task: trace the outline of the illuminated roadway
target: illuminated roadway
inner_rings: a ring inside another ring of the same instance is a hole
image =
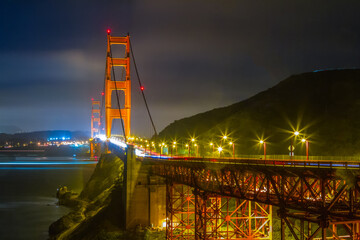
[[[145,149],[135,148],[137,159],[150,167],[150,173],[163,177],[170,183],[183,184],[191,187],[205,194],[247,200],[262,204],[266,204],[279,207],[278,216],[284,221],[289,221],[287,217],[318,224],[317,230],[312,233],[311,239],[322,230],[323,238],[330,224],[354,224],[358,224],[360,220],[360,162],[352,161],[306,160],[275,160],[232,158],[207,158],[170,156],[161,156],[155,153],[145,153]],[[118,155],[124,153],[127,146],[120,138],[112,137],[109,141],[109,148]],[[287,222],[287,227],[291,224]]]

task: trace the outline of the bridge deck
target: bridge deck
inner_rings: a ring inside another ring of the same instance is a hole
[[[322,217],[330,218],[334,221],[348,221],[360,219],[360,191],[358,173],[360,166],[360,162],[322,161],[303,161],[295,160],[291,161],[277,160],[243,159],[216,159],[194,158],[173,158],[169,159],[143,158],[144,163],[153,165],[152,173],[164,177],[170,182],[185,184],[207,193],[239,198],[277,206],[286,211],[288,216],[292,214],[290,210],[295,210],[294,217],[313,222],[319,222]]]

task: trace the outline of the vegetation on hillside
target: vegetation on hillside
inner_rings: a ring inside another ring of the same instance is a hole
[[[275,86],[248,99],[226,107],[215,109],[173,122],[160,133],[158,139],[169,142],[175,140],[181,144],[189,143],[190,138],[195,137],[200,147],[201,154],[206,155],[210,150],[209,143],[213,142],[217,145],[227,145],[221,139],[222,135],[228,135],[228,139],[234,142],[236,154],[261,154],[262,150],[258,142],[261,138],[267,141],[267,154],[289,154],[290,140],[295,141],[295,155],[305,155],[305,147],[300,138],[294,139],[293,134],[295,130],[300,131],[300,136],[308,139],[310,144],[310,155],[360,155],[360,135],[360,70],[354,69],[351,70],[336,70],[305,73],[289,77]],[[232,151],[227,147],[228,154]]]

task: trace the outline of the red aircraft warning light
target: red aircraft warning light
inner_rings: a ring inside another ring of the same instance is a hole
[[[101,95],[104,96],[104,92],[102,92]]]
[[[144,89],[144,87],[142,86],[140,88],[142,92]]]
[[[109,29],[107,29],[107,33],[110,34],[111,32],[111,30]]]

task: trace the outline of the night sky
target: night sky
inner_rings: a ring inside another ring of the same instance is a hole
[[[120,36],[130,32],[137,64],[156,126],[160,130],[175,120],[201,112],[228,105],[245,99],[276,84],[290,75],[320,69],[360,67],[360,1],[333,1],[329,0],[319,1],[212,1],[208,0],[200,1],[155,1],[81,1],[77,0],[31,1],[1,0],[0,5],[0,125],[10,125],[19,127],[24,131],[47,130],[90,130],[91,98],[100,98],[104,77],[106,42],[106,29],[111,27],[113,36]],[[132,72],[133,87],[132,118],[132,133],[149,136],[152,132],[139,91],[136,75]]]

